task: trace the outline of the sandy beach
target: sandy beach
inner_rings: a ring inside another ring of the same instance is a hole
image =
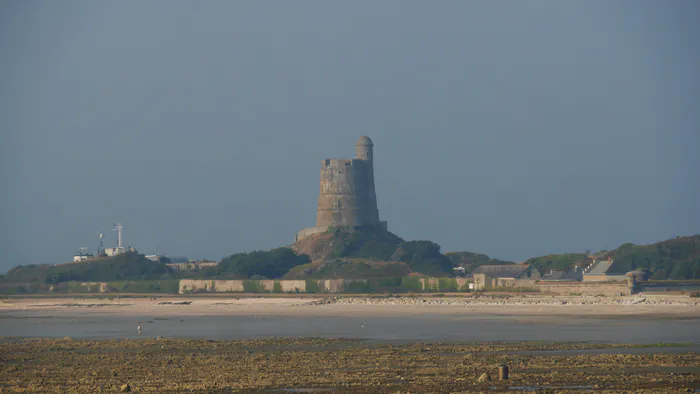
[[[50,298],[17,298],[0,300],[0,315],[19,313],[29,316],[39,316],[49,313],[53,315],[104,315],[165,317],[184,316],[222,316],[269,315],[292,316],[350,315],[357,316],[407,316],[419,314],[445,314],[491,316],[527,316],[636,317],[652,316],[656,318],[700,318],[700,299],[676,296],[614,297],[512,297],[508,298],[494,297],[466,298],[400,297],[330,297],[326,298],[296,297],[159,297],[152,298],[138,297],[122,298],[108,297],[100,298],[70,297]]]

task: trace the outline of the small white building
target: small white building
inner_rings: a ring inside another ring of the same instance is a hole
[[[79,262],[87,260],[95,256],[91,255],[92,254],[80,254],[78,255],[74,255],[73,258],[73,262]]]
[[[106,248],[104,249],[104,253],[108,256],[112,257],[120,254],[125,253],[126,249],[122,247],[118,247],[114,248]]]

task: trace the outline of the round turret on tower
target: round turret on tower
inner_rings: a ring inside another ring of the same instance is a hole
[[[356,145],[356,158],[362,160],[368,161],[368,162],[372,163],[373,159],[373,143],[371,139],[366,136],[361,136]]]

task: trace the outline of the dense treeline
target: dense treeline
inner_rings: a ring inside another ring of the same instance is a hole
[[[235,254],[223,259],[218,265],[216,269],[217,277],[228,278],[242,279],[253,278],[261,278],[272,279],[281,277],[294,267],[300,265],[310,263],[309,257],[305,254],[299,255],[289,248],[279,248],[268,251],[256,251],[248,253],[241,253]]]
[[[567,253],[565,254],[559,254],[547,255],[529,259],[524,263],[534,266],[541,274],[545,274],[552,270],[556,270],[567,271],[571,269],[575,266],[585,266],[588,262],[586,253]]]
[[[451,262],[455,266],[460,266],[464,267],[467,273],[470,273],[479,266],[488,265],[515,264],[515,262],[495,259],[483,254],[465,251],[460,252],[449,252],[444,254]]]

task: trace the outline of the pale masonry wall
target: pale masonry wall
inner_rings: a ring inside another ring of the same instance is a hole
[[[481,273],[474,274],[475,290],[486,291],[494,289],[512,289],[512,291],[517,291],[522,290],[563,295],[567,295],[576,293],[584,295],[601,295],[610,296],[629,295],[632,291],[627,282],[616,281],[600,282],[546,282],[527,279],[493,278]]]

